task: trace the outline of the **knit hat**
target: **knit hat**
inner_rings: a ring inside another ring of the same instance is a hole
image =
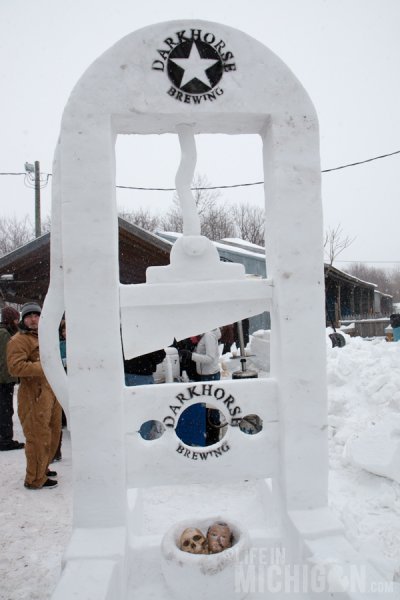
[[[20,317],[20,315],[18,311],[14,308],[10,306],[6,306],[2,309],[1,314],[1,322],[5,324],[6,325],[12,325],[16,319],[19,321]]]
[[[23,322],[24,318],[29,314],[34,313],[41,315],[41,309],[40,305],[35,302],[28,302],[23,305],[21,309],[21,319]]]

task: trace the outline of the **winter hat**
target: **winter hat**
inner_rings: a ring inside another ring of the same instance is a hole
[[[23,305],[21,311],[21,319],[23,322],[24,318],[29,314],[34,313],[41,315],[41,307],[35,302],[28,302]]]
[[[20,315],[18,311],[14,308],[10,306],[6,306],[2,309],[1,316],[1,321],[6,325],[13,325],[15,320],[19,321]]]
[[[393,327],[391,328],[396,328],[400,327],[400,314],[391,314],[390,317],[390,325]]]

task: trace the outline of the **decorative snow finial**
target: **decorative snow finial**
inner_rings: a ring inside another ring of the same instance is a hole
[[[186,236],[200,236],[200,222],[194,198],[191,189],[197,158],[195,140],[192,126],[187,124],[180,124],[175,128],[177,129],[181,150],[181,161],[175,179],[176,188],[180,202],[183,218],[183,234]]]

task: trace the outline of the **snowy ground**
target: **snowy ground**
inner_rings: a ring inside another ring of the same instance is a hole
[[[389,581],[400,579],[400,485],[386,478],[373,475],[350,465],[343,452],[348,439],[390,414],[398,415],[400,411],[400,343],[387,343],[381,339],[370,341],[346,336],[347,344],[344,348],[331,348],[328,340],[328,365],[330,456],[330,504],[343,521],[348,539],[374,563]],[[0,457],[1,498],[0,503],[0,600],[48,600],[59,577],[61,558],[70,534],[72,505],[70,436],[64,429],[63,459],[52,467],[58,471],[59,486],[53,490],[31,491],[22,487],[25,461],[23,451],[1,452]],[[18,418],[15,416],[15,439],[23,440]]]
[[[70,536],[72,509],[72,488],[70,438],[69,433],[64,430],[62,451],[63,455],[62,460],[53,464],[52,468],[58,472],[59,487],[53,489],[36,491],[23,488],[25,468],[25,456],[23,450],[0,452],[1,486],[0,513],[0,600],[47,600],[56,584],[60,574],[61,556]],[[14,415],[14,439],[24,440],[18,418]]]

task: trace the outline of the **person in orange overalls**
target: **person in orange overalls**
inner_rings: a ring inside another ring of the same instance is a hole
[[[26,465],[25,487],[29,489],[50,489],[57,486],[57,481],[53,479],[58,473],[49,470],[49,465],[56,451],[59,442],[61,429],[61,407],[54,394],[45,376],[41,365],[39,353],[38,326],[41,312],[41,308],[36,302],[29,302],[22,307],[21,314],[20,331],[10,339],[7,348],[7,357],[8,369],[11,375],[20,379],[20,383],[18,391],[18,414],[26,440],[25,445]]]

